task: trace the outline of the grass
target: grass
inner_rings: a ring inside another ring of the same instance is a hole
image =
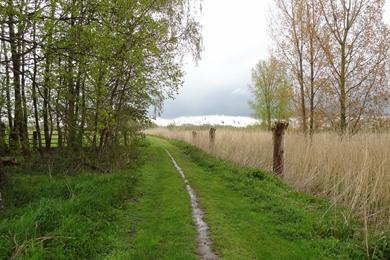
[[[88,172],[74,173],[70,172],[66,177],[58,173],[51,176],[41,171],[36,172],[28,171],[23,167],[7,168],[7,183],[2,193],[5,198],[6,210],[0,217],[0,259],[109,259],[195,259],[196,233],[192,225],[191,212],[182,181],[165,156],[165,151],[148,145],[141,150],[142,155],[135,167],[106,174]],[[160,156],[165,159],[160,161]]]
[[[186,174],[199,199],[200,204],[206,213],[205,219],[210,228],[210,237],[214,241],[213,248],[223,259],[363,259],[368,256],[361,238],[362,224],[352,219],[346,226],[340,209],[331,207],[327,200],[297,192],[267,173],[259,170],[241,168],[225,161],[219,160],[194,147],[175,141],[169,141],[154,137],[147,137],[147,144],[141,148],[138,162],[132,167],[107,174],[87,172],[49,175],[41,171],[26,171],[23,167],[7,168],[8,183],[3,191],[6,201],[6,210],[0,220],[0,259],[144,259],[197,259],[196,229],[192,219],[189,199],[183,181],[164,150],[171,152]],[[369,255],[375,259],[384,258],[390,254],[388,245],[379,240],[369,245]]]
[[[183,181],[172,165],[163,147],[154,145],[150,147],[146,163],[142,170],[137,191],[139,195],[137,198],[137,203],[132,203],[127,210],[127,214],[129,214],[129,220],[133,228],[130,232],[132,237],[130,249],[115,252],[108,258],[113,259],[197,259],[196,254],[196,231],[192,221],[191,210],[188,196],[185,190]]]
[[[215,250],[226,259],[365,259],[368,253],[373,259],[381,259],[390,254],[388,244],[382,240],[376,240],[370,244],[367,253],[362,237],[362,223],[352,220],[346,224],[339,208],[330,207],[330,203],[325,199],[315,197],[295,191],[266,172],[253,169],[243,169],[228,162],[216,159],[196,148],[177,141],[161,141],[157,138],[155,142],[164,142],[163,146],[167,147],[184,170],[191,184],[197,193],[201,204],[206,213],[206,221],[209,225]]]
[[[9,169],[7,188],[3,193],[7,203],[5,212],[0,221],[0,259],[12,258],[23,259],[40,259],[44,258],[55,259],[94,258],[107,254],[119,245],[115,237],[120,231],[120,222],[126,216],[122,208],[125,200],[133,195],[136,179],[133,175],[122,172],[109,175],[101,175],[85,173],[70,177],[56,177],[52,179],[43,175],[32,175],[28,172],[10,171]]]
[[[390,231],[390,133],[363,133],[341,139],[336,133],[321,133],[314,135],[312,142],[305,140],[303,135],[295,133],[287,133],[285,140],[285,182],[301,191],[330,198],[334,205],[343,205],[345,209],[344,214],[347,221],[357,215],[366,223],[367,234],[367,241],[373,233],[381,233],[386,236]],[[194,145],[220,158],[234,162],[241,166],[272,170],[272,138],[271,133],[257,130],[239,129],[218,129],[216,133],[216,142],[214,147],[209,147],[208,130],[198,131],[197,138],[193,139],[190,130],[158,128],[148,130],[147,133],[184,141]]]

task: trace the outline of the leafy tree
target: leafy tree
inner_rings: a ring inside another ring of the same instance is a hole
[[[78,150],[86,145],[91,145],[99,150],[122,143],[125,138],[127,143],[139,133],[134,130],[134,126],[143,127],[148,121],[147,112],[150,105],[161,106],[162,102],[173,95],[181,85],[183,76],[182,63],[184,55],[191,55],[196,60],[200,58],[202,43],[199,23],[195,18],[196,10],[200,8],[200,1],[178,0],[140,0],[9,0],[0,2],[1,49],[0,56],[0,72],[3,89],[1,99],[6,106],[1,112],[5,112],[8,121],[7,128],[11,141],[8,150],[16,153],[20,146],[25,153],[30,151],[31,131],[35,131],[39,149],[50,148],[55,131],[58,135],[58,146]]]
[[[273,56],[267,60],[261,61],[252,69],[252,81],[251,90],[255,99],[249,102],[254,112],[255,116],[262,119],[268,129],[271,129],[272,121],[274,119],[279,120],[283,119],[287,120],[291,113],[290,104],[292,96],[292,89],[287,77],[287,73],[282,63]]]

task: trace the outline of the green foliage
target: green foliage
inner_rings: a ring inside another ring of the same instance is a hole
[[[253,85],[250,87],[254,96],[254,100],[249,102],[255,116],[263,120],[263,123],[269,130],[274,119],[280,120],[282,119],[287,120],[291,114],[291,111],[292,87],[288,80],[286,71],[281,62],[278,61],[275,57],[271,57],[269,60],[260,61],[252,71],[252,79]]]
[[[190,2],[186,0],[172,1],[167,0],[159,1],[131,1],[127,0],[71,1],[45,0],[41,1],[6,1],[0,5],[0,25],[2,30],[0,59],[2,63],[0,71],[12,79],[9,84],[2,83],[10,94],[6,99],[11,105],[7,107],[9,127],[17,130],[16,141],[25,144],[23,148],[28,150],[27,129],[26,123],[28,117],[34,118],[35,130],[40,133],[43,129],[42,142],[49,148],[52,127],[63,134],[62,144],[77,150],[83,145],[82,139],[89,138],[94,146],[102,147],[117,145],[120,138],[129,139],[148,122],[148,109],[151,105],[160,108],[164,100],[173,96],[181,85],[183,80],[182,61],[185,55],[190,55],[197,61],[200,57],[202,42],[199,23],[195,18],[198,0]],[[14,109],[12,95],[18,102]],[[23,77],[23,80],[14,80],[15,76]],[[29,40],[21,42],[20,37]],[[29,88],[34,88],[30,95]],[[0,100],[4,99],[3,92]],[[134,132],[135,125],[139,126]]]

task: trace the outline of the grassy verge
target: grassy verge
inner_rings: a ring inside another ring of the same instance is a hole
[[[0,259],[7,259],[11,257],[21,259],[60,259],[93,258],[107,254],[119,245],[116,237],[121,231],[121,220],[125,218],[124,203],[128,198],[133,196],[136,177],[133,172],[118,172],[108,175],[82,173],[69,177],[57,177],[50,178],[45,175],[35,174],[8,169],[8,183],[4,194],[7,200],[6,213],[0,217]]]
[[[7,168],[7,183],[3,191],[6,201],[6,210],[0,217],[0,259],[136,259],[196,259],[196,233],[192,223],[191,212],[187,196],[185,192],[183,182],[170,164],[164,150],[150,145],[141,150],[143,164],[132,168],[107,174],[87,172],[75,173],[70,171],[67,176],[57,173],[50,176],[46,171],[29,171],[24,167]]]
[[[318,198],[295,191],[266,172],[239,168],[227,162],[216,159],[194,147],[178,141],[167,141],[152,137],[153,141],[167,148],[174,156],[187,175],[191,184],[197,193],[201,204],[206,212],[206,220],[210,226],[211,238],[214,242],[215,250],[226,259],[363,259],[367,257],[362,231],[362,225],[354,220],[346,225],[340,209],[331,208],[327,200]],[[381,240],[376,244],[371,244],[368,252],[372,258],[381,259],[388,257],[388,245]]]

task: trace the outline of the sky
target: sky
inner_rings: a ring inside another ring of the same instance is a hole
[[[161,118],[173,118],[181,116],[214,115],[251,116],[251,111],[247,103],[251,98],[249,87],[251,80],[251,70],[259,60],[268,58],[272,43],[269,34],[269,24],[272,0],[203,0],[203,6],[201,22],[203,27],[202,31],[204,44],[204,50],[202,54],[202,58],[197,65],[190,61],[186,62],[184,69],[186,74],[183,85],[175,99],[166,101],[163,107]],[[385,19],[390,25],[390,0],[386,0],[386,10]]]

